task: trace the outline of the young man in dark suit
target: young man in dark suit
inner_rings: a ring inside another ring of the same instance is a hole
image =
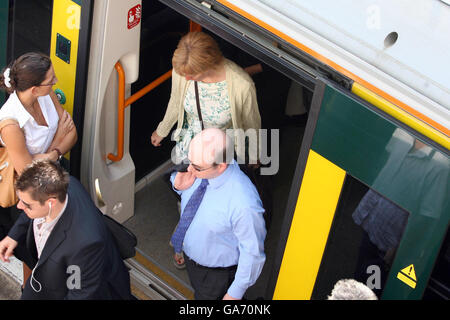
[[[18,208],[24,211],[10,231],[7,237],[0,242],[0,259],[7,262],[18,243],[25,240],[29,251],[35,262],[31,277],[27,280],[21,299],[131,299],[129,273],[122,260],[113,238],[103,220],[101,214],[79,181],[67,174],[58,163],[49,161],[37,161],[24,170],[16,182],[16,188],[19,199]]]

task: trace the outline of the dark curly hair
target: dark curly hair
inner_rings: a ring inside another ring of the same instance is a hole
[[[40,85],[45,79],[46,75],[52,64],[50,58],[45,54],[34,52],[30,52],[24,54],[11,63],[5,68],[4,68],[0,74],[0,88],[6,91],[10,94],[15,91],[22,92],[34,86]],[[10,69],[9,82],[12,87],[7,87],[5,81],[4,73],[9,67]]]

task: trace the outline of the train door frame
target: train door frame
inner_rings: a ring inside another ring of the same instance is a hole
[[[72,117],[77,129],[78,137],[78,142],[72,149],[70,155],[70,174],[80,179],[81,169],[82,147],[84,124],[85,108],[87,87],[87,83],[91,42],[91,33],[94,5],[93,1],[85,0],[81,0],[81,8],[79,25],[80,27],[79,33],[76,74],[75,83],[73,109]]]
[[[131,90],[131,84],[138,78],[140,35],[141,23],[127,24],[131,8],[141,8],[141,1],[95,1],[91,29],[91,45],[89,55],[89,65],[87,83],[85,116],[84,117],[84,130],[80,174],[81,181],[89,191],[94,201],[104,213],[110,215],[118,221],[123,222],[132,216],[134,212],[135,170],[133,161],[129,153],[129,125],[130,109],[125,110],[124,117],[127,124],[124,129],[124,158],[119,162],[112,162],[106,157],[110,153],[114,153],[117,148],[116,144],[117,126],[118,77],[114,67],[119,60],[126,74],[124,93],[129,94]]]

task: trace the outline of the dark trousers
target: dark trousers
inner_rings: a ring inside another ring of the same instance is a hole
[[[194,289],[194,295],[196,300],[221,300],[227,292],[228,289],[234,280],[237,266],[235,266],[224,268],[211,268],[199,265],[185,254],[184,253],[186,267],[191,284]]]

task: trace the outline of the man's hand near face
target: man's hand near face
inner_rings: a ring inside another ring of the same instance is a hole
[[[190,171],[186,171],[188,172],[178,172],[175,177],[174,184],[175,189],[180,190],[180,191],[185,190],[192,186],[196,178],[192,172]]]

